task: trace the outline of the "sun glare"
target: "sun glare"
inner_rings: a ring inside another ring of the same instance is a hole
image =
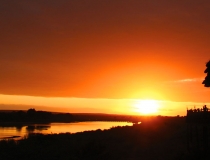
[[[158,110],[159,106],[158,101],[154,100],[140,100],[138,101],[134,104],[136,109],[137,109],[137,112],[140,112],[142,114],[153,114],[158,112]]]

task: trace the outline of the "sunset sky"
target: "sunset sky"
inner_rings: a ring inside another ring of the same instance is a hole
[[[0,0],[0,109],[23,109],[33,106],[38,109],[43,109],[56,111],[112,113],[135,114],[135,102],[144,99],[157,100],[160,106],[157,114],[166,115],[184,115],[187,107],[200,106],[210,103],[210,88],[205,88],[202,84],[204,77],[205,64],[210,58],[210,1],[206,0],[120,0],[23,0],[12,0],[8,1]]]

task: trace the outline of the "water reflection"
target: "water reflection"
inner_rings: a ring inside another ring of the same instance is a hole
[[[51,126],[39,125],[30,125],[26,127],[26,130],[30,132],[33,132],[37,130],[40,131],[44,130],[48,130]]]
[[[124,122],[78,122],[76,123],[61,123],[41,124],[36,124],[26,125],[20,126],[22,125],[10,127],[12,126],[6,127],[7,126],[1,127],[0,125],[0,139],[9,138],[15,138],[22,137],[26,136],[31,133],[39,133],[46,134],[57,133],[55,134],[62,133],[67,133],[65,132],[73,133],[86,131],[93,130],[102,129],[100,130],[108,129],[112,127],[119,126],[132,126],[132,123]]]
[[[19,132],[21,132],[23,126],[16,126],[16,130]]]

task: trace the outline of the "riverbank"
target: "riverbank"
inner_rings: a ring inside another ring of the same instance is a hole
[[[182,121],[168,120],[157,118],[138,125],[138,124],[132,126],[118,127],[112,128],[108,130],[87,131],[73,134],[69,133],[44,135],[40,134],[32,134],[27,138],[17,141],[10,140],[6,141],[0,141],[0,149],[1,159],[61,159],[84,160],[108,160],[106,159],[113,160],[117,159],[124,160],[135,160],[139,159],[150,160],[169,160],[167,159],[174,160],[199,159],[201,156],[187,150],[187,146],[186,135],[187,135],[186,124]]]

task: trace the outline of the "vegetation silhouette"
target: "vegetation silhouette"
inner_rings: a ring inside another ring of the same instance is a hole
[[[186,121],[188,123],[187,130],[188,128],[187,135],[187,139],[188,149],[197,152],[195,153],[200,153],[197,155],[202,155],[203,157],[207,156],[209,150],[209,146],[208,146],[210,139],[210,132],[209,134],[210,125],[209,127],[210,121],[210,114],[209,110],[205,104],[203,107],[204,108],[197,108],[187,110],[187,114]]]
[[[15,122],[19,122],[26,123],[42,123],[59,122],[71,122],[73,121],[73,117],[72,114],[68,113],[53,113],[45,111],[37,111],[33,108],[30,109],[26,111],[18,111],[4,112],[0,112],[0,125],[5,125],[7,124],[3,122],[14,122],[12,123],[7,123],[9,124],[17,126],[19,124]]]
[[[10,111],[4,112],[6,111],[0,111],[0,126],[12,126],[22,129],[20,128],[24,125],[38,123],[43,123],[45,124],[55,122],[75,122],[94,121],[101,121],[128,122],[137,123],[140,121],[144,121],[144,117],[146,116],[134,115],[124,115],[110,114],[90,113],[56,113],[44,111],[37,111],[33,108],[30,109],[26,111]],[[148,116],[147,119],[149,118]]]
[[[186,119],[188,123],[202,123],[200,124],[210,123],[210,114],[209,110],[205,104],[203,107],[204,108],[198,108],[190,109],[188,110],[187,108],[187,115]]]
[[[202,85],[203,83],[205,87],[210,87],[210,60],[206,63],[206,67],[207,67],[205,71],[203,72],[206,73],[207,73],[207,75],[202,83]]]
[[[184,160],[188,159],[193,160],[210,158],[208,155],[204,155],[197,148],[189,150],[188,145],[188,139],[185,137],[190,137],[188,134],[188,124],[193,122],[196,117],[193,110],[192,114],[190,109],[187,113],[188,117],[175,116],[177,117],[153,116],[137,116],[119,115],[97,114],[80,114],[58,113],[54,113],[42,111],[37,111],[33,108],[26,111],[0,112],[0,125],[10,125],[15,126],[21,130],[21,127],[24,123],[27,124],[27,129],[32,131],[36,129],[47,129],[50,125],[33,125],[33,123],[41,122],[67,122],[90,121],[126,121],[133,122],[133,126],[115,127],[108,130],[85,131],[83,132],[73,134],[69,133],[53,134],[43,135],[45,134],[36,134],[29,132],[29,135],[19,140],[10,139],[13,137],[0,141],[0,150],[1,160],[20,159],[61,159],[84,160],[108,159],[110,160],[115,159],[130,160],[143,159],[147,160],[160,159],[162,160],[167,159],[173,160],[177,159]],[[207,109],[203,108],[195,111],[197,114]],[[142,123],[136,123],[140,121]]]
[[[73,134],[69,133],[42,135],[44,134],[29,134],[29,136],[17,141],[13,140],[4,140],[0,141],[0,151],[1,159],[61,159],[84,160],[112,160],[116,159],[125,160],[133,160],[142,159],[146,160],[161,159],[161,160],[168,159],[173,160],[181,159],[179,160],[192,159],[200,159],[196,155],[197,153],[188,152],[186,138],[187,132],[186,121],[185,117],[166,117],[158,116],[156,117],[144,117],[143,123],[139,124],[135,124],[132,126],[116,127],[106,130],[87,131]]]
[[[28,125],[26,128],[26,130],[30,131],[28,132],[32,131],[32,132],[36,130],[41,130],[39,131],[43,130],[46,130],[51,127],[49,126],[51,125],[46,126],[48,125],[41,126],[43,125]]]

